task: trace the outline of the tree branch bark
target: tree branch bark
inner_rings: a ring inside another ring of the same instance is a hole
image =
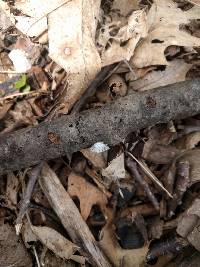
[[[38,163],[42,160],[46,160],[56,158],[66,154],[71,153],[90,146],[96,142],[102,141],[109,145],[113,145],[124,140],[128,133],[162,122],[166,122],[172,119],[179,118],[183,118],[200,113],[200,79],[196,79],[179,83],[148,91],[131,94],[116,101],[106,105],[102,108],[84,111],[78,114],[66,115],[52,121],[43,123],[35,127],[24,129],[1,138],[0,143],[0,174],[30,166]]]

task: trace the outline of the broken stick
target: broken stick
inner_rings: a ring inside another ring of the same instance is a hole
[[[111,265],[103,253],[98,246],[96,242],[87,225],[81,216],[77,208],[67,192],[62,185],[54,171],[45,163],[41,173],[40,184],[44,193],[50,202],[53,209],[57,214],[68,233],[74,243],[80,247],[82,253],[89,261],[93,266],[102,267],[111,267]]]
[[[69,115],[65,115],[50,122],[46,122],[34,127],[21,130],[8,135],[1,138],[0,143],[0,175],[12,170],[16,170],[36,164],[43,160],[53,159],[79,150],[90,146],[97,142],[102,141],[109,145],[113,145],[122,141],[129,133],[155,124],[161,122],[165,122],[177,118],[183,118],[200,113],[200,79],[195,79],[143,92],[134,93],[109,104],[101,108],[84,111],[78,114]]]

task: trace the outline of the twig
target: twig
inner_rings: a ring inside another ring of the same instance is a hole
[[[30,174],[29,175],[29,179],[26,190],[24,196],[24,197],[21,203],[19,212],[16,220],[16,224],[15,226],[17,235],[20,233],[22,222],[24,216],[28,208],[30,201],[31,196],[35,185],[42,168],[43,164],[43,162],[42,162],[33,168],[32,169]]]
[[[0,74],[23,74],[27,72],[22,72],[11,70],[0,70]]]
[[[188,161],[181,161],[177,163],[176,172],[176,180],[175,187],[174,191],[173,198],[169,203],[168,211],[168,215],[169,217],[173,216],[176,209],[178,205],[180,205],[182,202],[182,198],[189,185],[190,179],[190,166]]]
[[[41,175],[40,180],[40,184],[43,191],[47,198],[51,204],[53,209],[57,214],[68,233],[74,243],[78,245],[81,249],[82,254],[86,256],[91,264],[98,267],[111,267],[109,262],[103,253],[98,246],[98,245],[90,231],[87,225],[81,216],[77,208],[67,192],[62,185],[54,171],[50,169],[50,167],[45,163]]]
[[[9,171],[18,170],[38,163],[42,160],[48,160],[72,153],[91,146],[95,143],[101,141],[108,145],[114,145],[124,141],[124,140],[129,133],[154,125],[160,122],[164,123],[174,119],[178,119],[188,117],[200,113],[200,79],[186,81],[164,87],[143,92],[139,92],[129,95],[105,105],[101,108],[84,111],[78,114],[68,115],[64,115],[49,122],[46,122],[34,127],[21,130],[17,132],[3,136],[0,140],[0,175]]]
[[[180,238],[172,238],[174,239],[169,239],[155,243],[152,248],[151,247],[148,253],[147,254],[147,258],[146,256],[147,261],[150,261],[155,259],[161,256],[171,253],[175,254],[175,255],[182,252],[183,248],[188,244],[184,239]]]
[[[41,267],[40,263],[37,252],[35,248],[35,246],[33,246],[33,249],[36,260],[37,264],[38,267]]]
[[[174,198],[173,197],[170,193],[162,184],[158,179],[150,170],[146,165],[145,167],[145,164],[140,161],[129,152],[126,152],[130,157],[134,159],[145,173],[152,181],[156,183],[157,187],[158,185],[160,189],[161,188],[170,198]]]
[[[149,199],[152,203],[155,209],[158,210],[159,210],[159,204],[157,200],[151,191],[147,183],[142,177],[139,172],[137,168],[137,163],[129,158],[127,158],[126,163],[127,166],[131,174],[140,185],[141,186],[142,186],[147,195]]]

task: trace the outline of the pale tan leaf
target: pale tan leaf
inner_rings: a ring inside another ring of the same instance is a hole
[[[134,55],[131,60],[131,64],[139,68],[142,68],[151,65],[167,65],[168,63],[165,57],[164,52],[167,47],[171,45],[191,47],[200,45],[200,38],[195,37],[181,30],[179,25],[189,23],[193,19],[200,19],[200,8],[196,6],[191,9],[187,11],[182,11],[181,9],[177,8],[177,4],[172,1],[159,0],[155,0],[148,14],[148,35],[136,49]]]
[[[74,197],[75,196],[79,198],[80,202],[80,206],[81,214],[85,221],[88,217],[90,213],[92,206],[97,205],[101,208],[102,212],[106,211],[107,200],[107,196],[98,188],[93,185],[85,180],[84,178],[74,173],[71,173],[68,178],[68,191],[70,195],[70,196]]]
[[[16,27],[25,34],[31,37],[36,36],[36,37],[43,33],[47,28],[47,18],[48,14],[52,12],[57,8],[62,5],[62,4],[68,2],[65,0],[55,0],[57,1],[51,0],[47,1],[43,0],[32,0],[22,1],[19,0],[15,1],[15,8],[19,9],[24,14],[28,16],[15,16],[16,20],[17,20]]]
[[[122,153],[122,154],[111,161],[107,168],[102,170],[102,175],[106,177],[110,180],[110,182],[125,178],[125,174],[124,159],[124,153]]]
[[[102,62],[102,66],[105,66],[123,60],[129,60],[133,54],[136,46],[138,42],[141,38],[146,36],[147,32],[146,21],[146,14],[144,10],[137,10],[139,11],[135,11],[129,16],[128,20],[127,25],[121,27],[117,35],[113,38],[113,42],[108,49],[107,49],[102,53],[101,58]],[[127,41],[126,45],[122,46],[121,43],[125,42]]]
[[[68,77],[66,90],[63,95],[61,101],[64,106],[63,111],[67,113],[74,103],[79,99],[90,83],[95,77],[97,73],[101,68],[101,62],[100,57],[96,49],[94,41],[95,41],[95,34],[100,2],[99,0],[95,1],[83,0],[73,0],[75,1],[70,1],[65,5],[51,13],[48,20],[49,26],[48,32],[49,38],[49,55],[55,62],[67,71]]]
[[[59,233],[53,229],[45,226],[31,226],[31,228],[33,232],[40,241],[48,248],[52,251],[58,256],[64,259],[70,259],[74,253],[78,250],[78,248],[75,244],[68,240]]]
[[[156,71],[155,70],[149,73],[141,79],[134,81],[130,82],[131,89],[141,91],[143,91],[171,84],[178,82],[185,81],[187,72],[188,72],[192,65],[190,64],[185,63],[184,60],[178,60],[178,59],[171,62],[170,61],[170,65],[166,66],[166,69],[163,71],[160,70]]]
[[[177,148],[182,149],[192,149],[196,147],[200,141],[200,132],[193,132],[184,136],[178,140],[177,139],[176,146]]]

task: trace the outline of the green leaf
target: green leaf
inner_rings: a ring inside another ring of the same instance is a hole
[[[27,78],[25,74],[23,74],[19,79],[19,80],[15,82],[14,87],[14,88],[19,90],[20,89],[24,87],[25,85],[26,87]]]

